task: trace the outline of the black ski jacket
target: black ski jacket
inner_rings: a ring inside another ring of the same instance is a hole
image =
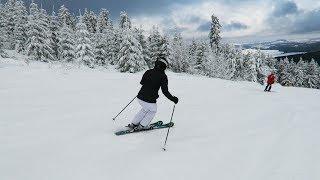
[[[141,100],[142,100],[149,103],[156,103],[156,101],[159,97],[158,92],[161,86],[161,88],[163,93],[166,97],[172,101],[174,101],[174,96],[172,96],[168,90],[168,81],[167,76],[164,71],[165,67],[157,66],[157,63],[154,69],[147,70],[144,74],[140,83],[142,87],[139,92],[137,97]]]

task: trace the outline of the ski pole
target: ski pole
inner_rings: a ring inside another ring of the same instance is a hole
[[[165,142],[163,148],[164,151],[166,151],[166,146],[168,138],[168,137],[170,130],[170,126],[167,131]],[[170,124],[172,121],[175,109],[175,105],[174,104],[173,110],[171,116]]]
[[[127,107],[135,100],[137,96],[135,96],[122,110],[113,118],[112,118],[115,122],[116,119]]]

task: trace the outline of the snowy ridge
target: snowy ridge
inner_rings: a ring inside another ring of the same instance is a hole
[[[7,180],[87,180],[160,179],[187,180],[202,179],[273,180],[302,179],[315,180],[320,179],[318,168],[320,164],[320,144],[318,140],[320,134],[319,107],[320,90],[275,86],[272,93],[263,93],[263,87],[256,83],[244,82],[236,82],[168,72],[169,87],[180,99],[174,118],[175,125],[170,134],[166,153],[161,150],[166,131],[162,130],[119,137],[113,135],[116,129],[127,124],[139,108],[138,103],[133,103],[115,123],[111,118],[137,93],[142,73],[134,74],[120,73],[109,70],[82,68],[61,69],[59,65],[54,64],[48,69],[48,64],[37,62],[30,62],[29,66],[15,60],[1,60],[0,69],[0,152],[1,156],[0,167],[0,180]],[[173,105],[161,95],[156,120],[168,121]]]

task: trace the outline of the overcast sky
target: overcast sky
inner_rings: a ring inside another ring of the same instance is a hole
[[[147,31],[151,29],[153,25],[157,25],[163,32],[169,32],[175,29],[180,30],[185,38],[202,38],[207,37],[208,33],[211,13],[214,13],[220,20],[223,27],[222,35],[224,40],[235,42],[264,41],[282,38],[289,39],[300,39],[320,37],[320,0],[213,0],[123,0],[49,0],[36,0],[36,2],[42,3],[45,8],[51,11],[53,4],[56,8],[64,4],[73,12],[78,13],[78,9],[88,8],[97,12],[100,8],[107,8],[115,21],[122,10],[126,10],[136,26],[141,26]],[[30,0],[26,1],[29,5]]]

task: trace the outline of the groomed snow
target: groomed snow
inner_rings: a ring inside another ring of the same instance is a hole
[[[320,120],[320,90],[297,88],[287,88],[276,85],[271,93],[263,93],[263,87],[255,83],[243,82],[235,82],[180,74],[168,73],[169,89],[181,99],[176,108],[174,119],[176,126],[170,131],[167,152],[161,150],[167,130],[161,130],[118,137],[114,135],[115,130],[127,124],[139,108],[138,102],[133,103],[116,122],[111,121],[113,116],[137,94],[142,73],[134,74],[123,74],[110,70],[93,70],[85,68],[74,68],[65,71],[55,64],[49,69],[47,64],[31,62],[29,66],[16,60],[0,60],[0,180],[141,180],[200,180],[204,179],[231,180],[320,180]],[[161,95],[158,104],[157,120],[169,121],[173,104]]]

